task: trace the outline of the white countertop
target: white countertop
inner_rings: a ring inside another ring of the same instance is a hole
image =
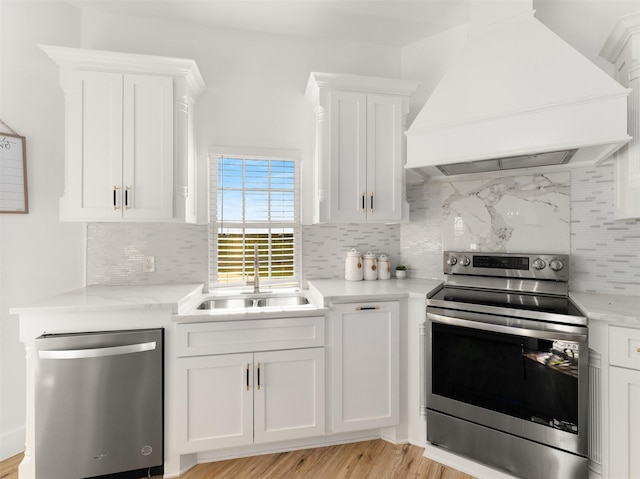
[[[313,297],[319,295],[323,298],[325,307],[331,302],[352,302],[378,300],[394,300],[409,296],[425,298],[430,292],[439,287],[442,281],[438,279],[397,279],[364,281],[351,281],[332,279],[314,279],[308,281],[310,291]]]
[[[631,324],[636,326],[640,325],[640,297],[634,296],[603,294],[597,294],[581,292],[570,292],[570,297],[587,315],[590,320],[595,320]]]
[[[58,312],[75,312],[123,309],[169,309],[175,314],[190,312],[204,296],[202,284],[165,284],[161,285],[129,286],[89,286],[38,301],[29,305],[9,309],[11,314]],[[360,281],[349,281],[337,279],[309,279],[309,292],[312,300],[318,300],[314,306],[321,308],[332,302],[346,302],[396,300],[405,297],[415,297],[424,298],[443,282],[438,279],[419,279]],[[595,320],[640,325],[640,297],[633,296],[571,292],[570,296],[591,320]]]
[[[124,309],[171,309],[174,314],[193,307],[192,303],[202,295],[203,284],[166,284],[164,285],[127,286],[90,286],[74,290],[55,296],[41,300],[27,306],[9,309],[11,314],[76,312]]]

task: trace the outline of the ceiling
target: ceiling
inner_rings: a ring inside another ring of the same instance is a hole
[[[66,0],[71,4],[82,9],[127,15],[184,21],[202,25],[290,35],[299,35],[317,38],[329,38],[340,41],[349,41],[401,47],[467,22],[469,0]]]

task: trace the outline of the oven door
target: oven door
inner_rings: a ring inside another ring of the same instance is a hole
[[[427,361],[426,402],[427,408],[580,455],[587,456],[588,380],[588,347],[586,327],[547,323],[508,317],[436,308],[427,308]]]

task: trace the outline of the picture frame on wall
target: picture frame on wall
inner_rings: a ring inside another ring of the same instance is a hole
[[[26,138],[17,134],[0,132],[0,213],[24,214],[28,213],[28,199],[26,153]]]

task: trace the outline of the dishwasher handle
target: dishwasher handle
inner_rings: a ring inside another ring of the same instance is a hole
[[[75,359],[94,358],[121,355],[155,350],[157,345],[155,341],[128,345],[89,349],[67,350],[41,350],[37,352],[40,359]]]

